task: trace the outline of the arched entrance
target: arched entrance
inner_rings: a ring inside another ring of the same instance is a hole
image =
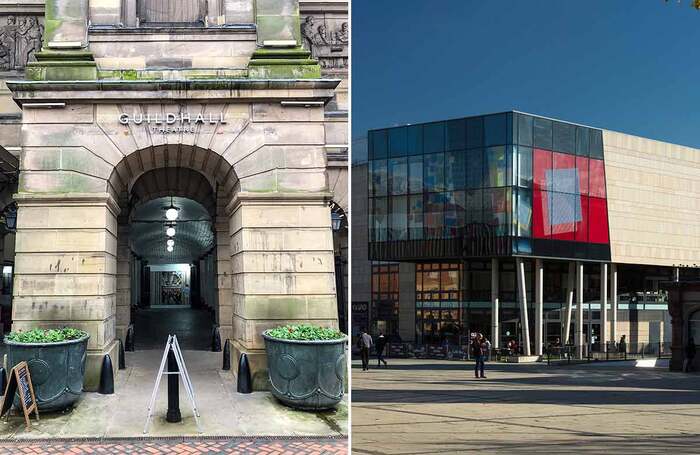
[[[267,388],[266,356],[261,331],[280,324],[310,322],[327,326],[338,326],[333,242],[326,163],[323,105],[308,103],[309,99],[327,100],[333,96],[334,81],[266,81],[264,91],[255,91],[256,81],[184,81],[143,84],[139,82],[103,83],[88,90],[78,90],[66,85],[14,86],[14,94],[19,103],[53,100],[51,109],[35,108],[23,126],[22,168],[17,195],[18,213],[12,329],[71,326],[90,332],[85,383],[88,391],[96,388],[104,354],[109,354],[116,365],[119,338],[123,338],[131,320],[131,306],[138,304],[140,293],[131,285],[149,244],[164,245],[161,232],[141,246],[135,236],[134,213],[161,198],[181,198],[200,204],[213,220],[214,248],[199,260],[202,287],[207,307],[213,304],[222,339],[231,339],[233,372],[240,353],[247,353],[256,390]],[[163,121],[175,118],[176,125],[170,127]]]

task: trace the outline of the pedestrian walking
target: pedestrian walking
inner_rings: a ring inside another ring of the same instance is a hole
[[[472,341],[471,349],[471,353],[475,361],[475,368],[474,372],[476,378],[486,378],[484,374],[484,357],[486,346],[485,339],[479,332]]]
[[[685,358],[683,368],[684,373],[690,372],[693,368],[693,361],[696,354],[696,348],[694,338],[690,337],[687,345],[685,351]]]
[[[386,368],[388,362],[384,359],[383,352],[387,342],[386,338],[382,332],[380,332],[375,344],[375,348],[377,353],[378,368],[381,367],[382,362]]]
[[[367,333],[365,328],[363,327],[361,331],[360,335],[358,339],[358,347],[360,348],[362,363],[362,367],[363,371],[367,371],[369,368],[369,351],[373,343],[372,337]]]
[[[626,335],[622,335],[619,342],[618,347],[618,351],[626,357],[627,348],[626,341]]]
[[[486,349],[485,354],[485,361],[490,361],[491,348],[492,346],[490,341],[485,336],[483,337]]]

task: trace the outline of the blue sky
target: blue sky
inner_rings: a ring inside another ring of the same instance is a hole
[[[352,122],[353,160],[363,159],[366,152],[366,131],[370,129],[514,109],[574,122],[700,148],[700,13],[689,6],[690,0],[613,0],[482,0],[352,0]]]

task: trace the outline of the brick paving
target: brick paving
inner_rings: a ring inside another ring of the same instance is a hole
[[[323,454],[342,455],[348,454],[347,438],[329,438],[291,437],[281,438],[259,437],[188,437],[186,438],[163,438],[87,439],[64,439],[0,442],[0,455],[31,454],[147,454],[155,455],[186,454],[190,455],[209,454],[247,454],[251,453],[268,455],[309,454],[319,455]]]

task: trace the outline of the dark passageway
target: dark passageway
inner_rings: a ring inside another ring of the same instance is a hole
[[[169,334],[176,334],[182,350],[209,350],[211,346],[212,321],[210,312],[203,309],[181,308],[150,308],[137,310],[135,317],[135,330],[134,337],[136,350],[163,349]]]

